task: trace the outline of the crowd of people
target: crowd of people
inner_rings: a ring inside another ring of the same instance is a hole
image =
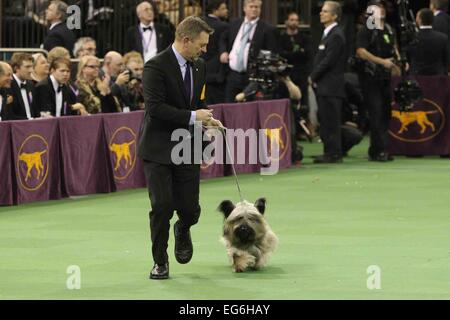
[[[291,98],[296,131],[301,132],[302,111],[311,107],[309,93],[314,93],[318,108],[317,112],[320,125],[320,136],[324,144],[324,154],[315,159],[315,163],[339,163],[348,151],[366,131],[370,131],[371,144],[368,159],[375,161],[389,161],[393,159],[387,152],[389,120],[392,100],[390,86],[391,76],[400,73],[401,58],[396,28],[386,23],[387,2],[380,0],[371,1],[369,5],[379,8],[376,18],[380,23],[373,29],[368,24],[361,27],[352,46],[355,50],[354,58],[360,62],[356,79],[349,77],[348,40],[340,25],[342,14],[342,1],[325,1],[320,12],[320,19],[324,32],[318,48],[313,48],[311,36],[299,30],[299,12],[289,12],[285,18],[285,28],[279,30],[261,18],[262,0],[243,0],[244,17],[228,21],[227,0],[209,0],[205,9],[206,14],[203,18],[214,31],[210,38],[206,53],[202,57],[207,65],[206,88],[206,104],[230,103],[259,98],[258,94],[248,95],[243,93],[252,81],[250,66],[262,50],[276,53],[293,67],[288,74],[275,75],[279,86],[272,98]],[[15,53],[8,62],[0,62],[0,121],[21,120],[70,115],[86,115],[100,113],[127,112],[145,109],[142,77],[146,63],[173,43],[175,35],[173,26],[155,21],[158,4],[153,1],[144,1],[137,5],[136,13],[139,23],[129,28],[125,41],[125,53],[110,51],[103,57],[97,57],[97,44],[95,39],[88,37],[76,38],[65,22],[67,15],[67,4],[59,0],[50,2],[45,12],[45,19],[49,28],[42,47],[49,53]],[[449,38],[450,34],[450,16],[446,13],[449,0],[430,0],[430,6],[419,11],[416,19],[419,30],[416,42],[406,48],[408,63],[402,67],[411,75],[446,75],[450,70]],[[347,118],[349,106],[356,106],[359,115],[356,120]],[[352,128],[350,136],[347,128],[350,121],[355,122],[356,133]],[[310,131],[317,129],[311,124]]]

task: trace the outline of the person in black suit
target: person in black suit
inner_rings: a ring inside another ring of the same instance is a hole
[[[45,50],[49,51],[55,47],[61,46],[65,48],[72,53],[76,38],[74,34],[71,30],[69,30],[65,22],[67,15],[67,9],[68,7],[66,3],[62,1],[57,0],[51,2],[46,11],[46,18],[50,26],[47,35],[44,40],[43,47]]]
[[[235,97],[246,88],[249,82],[247,70],[248,62],[256,58],[261,50],[268,50],[274,52],[278,52],[275,28],[260,20],[262,0],[245,0],[243,6],[245,14],[245,18],[240,18],[235,20],[230,23],[228,29],[222,34],[220,45],[220,50],[221,54],[220,59],[221,63],[229,64],[230,70],[227,77],[226,92],[226,102],[235,102]]]
[[[154,5],[146,1],[139,4],[136,8],[136,13],[140,23],[139,25],[131,27],[127,30],[126,43],[125,47],[127,52],[136,51],[141,53],[145,63],[158,53],[167,48],[173,41],[173,36],[168,27],[164,25],[154,22],[155,10]]]
[[[0,121],[4,121],[9,120],[9,116],[11,107],[8,101],[8,97],[7,90],[11,87],[12,77],[13,73],[10,65],[4,62],[0,61]]]
[[[76,102],[76,95],[67,84],[70,78],[70,60],[63,58],[57,58],[50,64],[50,76],[37,84],[35,90],[35,104],[40,107],[40,114],[42,118],[76,115],[80,114],[85,116],[87,113],[85,107],[81,104]]]
[[[436,31],[441,32],[447,35],[450,47],[450,15],[446,11],[448,8],[448,0],[430,0],[430,8],[434,14],[433,29]],[[447,71],[450,75],[450,53],[449,51],[448,59],[449,63]]]
[[[14,73],[11,88],[9,91],[14,100],[10,116],[10,120],[24,120],[36,118],[40,116],[39,110],[36,110],[36,106],[33,102],[34,86],[31,76],[33,69],[33,59],[30,53],[14,53],[10,62]]]
[[[315,158],[314,163],[342,163],[341,119],[342,107],[345,96],[344,77],[347,59],[346,54],[346,45],[344,33],[337,23],[342,13],[341,7],[339,3],[334,1],[326,1],[324,4],[320,13],[320,20],[325,28],[324,33],[314,60],[314,65],[309,82],[315,88],[318,105],[318,113],[320,124],[320,136],[323,142],[324,148],[324,154]]]
[[[202,95],[206,80],[205,64],[202,59],[198,59],[206,50],[210,34],[214,31],[201,18],[190,16],[178,25],[174,44],[146,63],[143,76],[145,107],[146,111],[138,149],[139,156],[144,160],[144,169],[151,202],[150,223],[153,259],[155,264],[150,274],[150,279],[168,279],[169,271],[167,250],[171,217],[176,209],[179,220],[174,224],[175,244],[175,257],[180,264],[188,263],[192,257],[193,251],[189,228],[197,223],[200,215],[199,194],[200,164],[190,158],[178,165],[180,159],[172,158],[172,152],[180,143],[171,139],[173,132],[181,129],[193,131],[199,121],[210,125],[221,125],[212,119],[212,110],[205,110]],[[192,139],[185,137],[183,145],[190,144]]]
[[[408,52],[411,60],[411,66],[410,73],[413,75],[425,75],[429,76],[438,75],[447,75],[448,65],[448,50],[449,52],[448,37],[444,34],[438,31],[434,31],[432,26],[434,17],[433,12],[429,9],[421,9],[417,14],[416,20],[420,29],[418,37],[418,44],[412,45]]]
[[[208,15],[203,18],[213,30],[214,28],[214,32],[210,38],[206,53],[202,57],[206,63],[207,74],[206,79],[207,86],[206,87],[206,103],[209,105],[224,103],[225,101],[224,83],[226,78],[227,66],[220,62],[220,57],[219,44],[222,33],[227,29],[228,24],[222,20],[228,18],[228,8],[225,0],[213,0],[208,3],[207,11]]]

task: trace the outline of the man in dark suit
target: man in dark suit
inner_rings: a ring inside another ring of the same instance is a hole
[[[37,84],[35,90],[35,104],[40,107],[40,115],[45,118],[50,117],[57,117],[75,115],[86,115],[87,113],[84,106],[80,103],[76,103],[76,95],[67,84],[70,78],[70,60],[63,58],[57,58],[50,64],[50,76]]]
[[[10,62],[14,73],[10,91],[10,93],[14,100],[10,116],[10,120],[25,120],[39,117],[39,110],[36,110],[36,106],[33,102],[34,86],[33,82],[31,80],[31,74],[33,70],[33,59],[30,53],[14,53]]]
[[[150,274],[150,279],[168,279],[169,271],[167,250],[171,217],[176,209],[179,220],[174,224],[175,244],[175,257],[180,264],[188,263],[192,257],[193,251],[189,228],[197,223],[200,215],[199,194],[200,164],[192,159],[192,152],[183,150],[191,155],[188,160],[179,162],[178,154],[172,154],[175,148],[181,144],[177,141],[171,141],[174,131],[187,133],[181,143],[190,145],[192,141],[189,136],[189,132],[195,131],[193,126],[201,122],[211,125],[218,124],[213,120],[211,111],[203,109],[204,101],[201,93],[204,89],[206,78],[205,63],[199,58],[206,50],[210,34],[214,31],[201,18],[190,16],[178,25],[174,44],[146,63],[143,76],[145,106],[146,110],[139,145],[139,155],[144,161],[144,169],[151,202],[150,225],[154,266]]]
[[[57,0],[51,2],[46,11],[46,18],[50,26],[47,35],[44,40],[43,46],[45,50],[49,51],[55,47],[61,46],[65,48],[72,53],[76,38],[74,34],[71,30],[69,30],[65,22],[67,15],[67,4],[62,1]]]
[[[225,96],[224,87],[227,69],[227,65],[220,62],[220,57],[219,44],[222,33],[227,29],[228,24],[222,20],[228,18],[228,8],[225,0],[213,0],[208,2],[207,10],[208,14],[204,19],[210,27],[214,29],[214,32],[210,38],[206,53],[202,57],[206,63],[207,74],[206,79],[206,103],[209,105],[217,104],[225,102]]]
[[[448,38],[445,34],[437,31],[434,31],[432,26],[434,17],[433,12],[429,9],[421,9],[417,14],[416,20],[420,29],[418,38],[419,42],[410,48],[409,53],[411,60],[411,69],[410,71],[412,75],[426,75],[430,76],[435,75],[447,75],[449,51]]]
[[[315,158],[314,163],[338,163],[342,162],[341,121],[342,106],[345,95],[345,87],[344,74],[346,66],[346,52],[345,37],[343,32],[337,23],[342,13],[340,3],[333,1],[326,1],[324,4],[320,13],[320,20],[325,28],[323,36],[319,46],[319,49],[314,60],[314,66],[310,78],[310,84],[315,87],[318,104],[318,113],[320,125],[320,136],[323,142],[324,148],[324,154]]]
[[[145,0],[136,7],[136,13],[140,23],[139,25],[131,27],[127,30],[126,43],[125,47],[126,52],[135,51],[140,52],[144,58],[144,62],[146,62],[165,49],[173,42],[173,36],[168,27],[154,22],[155,13],[154,6]]]
[[[442,32],[447,35],[450,47],[450,18],[449,14],[445,11],[448,9],[448,0],[430,0],[430,9],[433,11],[434,15],[433,27],[434,31]],[[447,71],[450,73],[450,63],[449,63]],[[448,61],[450,62],[450,52],[449,51]]]
[[[8,97],[7,90],[11,87],[12,77],[13,73],[10,65],[4,62],[0,61],[0,121],[9,120],[9,115],[11,107],[8,102]]]
[[[261,50],[269,50],[274,52],[278,51],[275,33],[275,28],[260,20],[262,0],[244,0],[243,9],[245,13],[245,18],[237,19],[231,22],[221,38],[220,49],[221,54],[220,59],[222,63],[229,64],[230,70],[227,77],[226,94],[226,102],[235,102],[236,95],[243,91],[249,83],[247,69],[249,61],[256,58]]]

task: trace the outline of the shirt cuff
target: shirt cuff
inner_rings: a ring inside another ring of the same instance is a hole
[[[191,111],[191,115],[189,123],[189,125],[194,125],[196,120],[196,113],[195,111]]]

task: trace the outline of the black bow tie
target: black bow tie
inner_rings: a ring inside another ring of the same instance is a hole
[[[26,83],[25,82],[23,83],[20,84],[20,89],[26,89]]]
[[[63,86],[61,85],[57,88],[57,91],[59,94],[62,90]]]
[[[152,27],[150,25],[149,27],[145,27],[143,28],[143,32],[150,31],[152,31]]]

